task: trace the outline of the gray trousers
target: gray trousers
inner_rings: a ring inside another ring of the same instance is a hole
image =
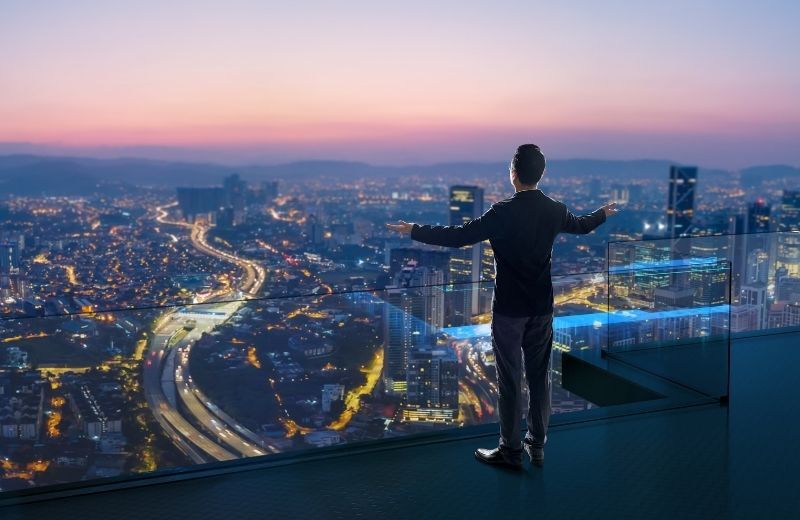
[[[543,447],[546,441],[546,436],[551,410],[551,383],[550,368],[553,334],[553,316],[511,317],[493,313],[491,327],[493,348],[496,360],[497,379],[499,392],[500,446],[517,452],[522,449],[521,427],[522,399],[521,383],[523,364],[529,391],[526,440],[537,447]]]

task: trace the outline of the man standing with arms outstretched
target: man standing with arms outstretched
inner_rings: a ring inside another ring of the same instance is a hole
[[[523,449],[535,465],[542,465],[550,412],[550,364],[553,334],[553,290],[550,272],[553,242],[559,233],[587,234],[619,211],[613,202],[587,215],[578,217],[572,214],[563,203],[549,198],[537,186],[545,171],[546,161],[538,146],[526,143],[518,147],[509,167],[509,176],[515,191],[513,196],[494,204],[482,216],[460,226],[433,226],[408,223],[386,224],[390,229],[410,236],[414,240],[429,244],[450,247],[468,246],[489,239],[494,253],[496,274],[492,306],[492,342],[495,355],[499,393],[500,439],[498,448],[476,450],[475,457],[482,462],[521,469]],[[521,433],[521,377],[523,364],[529,388],[529,408],[527,416],[527,432],[523,440]]]

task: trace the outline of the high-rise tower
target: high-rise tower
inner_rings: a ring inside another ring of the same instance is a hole
[[[667,230],[668,236],[675,238],[689,235],[694,211],[694,201],[695,187],[697,180],[697,168],[685,166],[670,166],[670,173],[669,196],[667,211]]]
[[[481,277],[481,243],[457,249],[451,253],[449,282],[454,284],[452,301],[452,313],[449,317],[450,323],[454,325],[467,324],[472,316],[479,313],[479,281]],[[480,216],[483,212],[484,191],[481,187],[459,185],[450,187],[449,206],[450,225],[460,226]]]

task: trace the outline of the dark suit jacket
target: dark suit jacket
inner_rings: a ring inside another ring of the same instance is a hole
[[[411,238],[422,243],[451,247],[461,247],[474,244],[488,239],[494,252],[495,262],[495,282],[492,311],[509,316],[533,316],[551,314],[553,310],[553,290],[550,272],[553,242],[559,233],[587,234],[606,221],[605,213],[601,209],[584,216],[574,216],[562,202],[551,199],[538,189],[517,192],[511,197],[496,203],[480,217],[460,226],[435,226],[414,224],[411,231]]]

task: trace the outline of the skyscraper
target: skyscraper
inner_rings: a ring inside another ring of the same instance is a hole
[[[468,284],[464,282],[476,282],[480,280],[481,274],[481,244],[475,244],[452,251],[450,265],[450,283],[460,284],[454,287],[452,303],[452,315],[448,318],[453,325],[467,324],[472,316],[479,313],[479,283]],[[450,225],[457,226],[462,225],[480,216],[483,212],[484,190],[476,186],[460,186],[450,187],[449,207]]]
[[[746,262],[745,281],[746,284],[752,284],[758,282],[765,284],[768,282],[768,274],[770,262],[768,252],[762,249],[753,249],[748,253]]]
[[[687,236],[690,232],[693,216],[695,187],[697,180],[697,168],[685,166],[670,166],[670,175],[669,194],[667,212],[667,235],[673,238]]]
[[[746,267],[748,244],[747,225],[748,215],[742,214],[732,214],[728,216],[728,229],[727,259],[731,260],[731,273],[732,295],[738,295],[740,291],[742,283],[746,278]],[[718,257],[718,259],[723,260],[727,257]]]
[[[20,297],[24,296],[24,285],[20,273],[20,251],[19,242],[8,241],[0,243],[0,295]]]
[[[745,241],[745,250],[743,255],[738,249],[733,253],[747,259],[744,268],[744,277],[739,277],[740,282],[743,278],[748,284],[757,281],[767,283],[769,278],[768,270],[772,267],[772,261],[776,252],[776,240],[774,236],[764,234],[771,230],[771,207],[764,198],[759,197],[747,206],[746,234],[741,237],[735,237],[735,241]],[[734,294],[739,294],[741,290],[741,284],[738,286],[734,285]],[[734,265],[734,281],[736,281],[737,266]],[[734,264],[738,258],[733,256]]]
[[[800,277],[800,191],[784,190],[781,202],[777,230],[779,232],[776,238],[777,247],[776,262],[776,268],[785,268],[790,277]]]
[[[676,279],[672,270],[656,267],[669,259],[671,255],[671,249],[658,241],[646,241],[640,244],[633,244],[633,262],[637,265],[645,267],[641,269],[625,269],[619,274],[614,274],[614,285],[621,283],[631,283],[626,292],[628,301],[637,308],[651,308],[654,304],[654,289],[661,287],[675,286],[685,287],[686,283]]]
[[[479,300],[478,313],[483,314],[491,312],[491,305],[493,297],[493,284],[488,282],[495,279],[495,263],[493,250],[489,241],[481,242],[481,271],[480,276],[481,280],[485,280],[485,282],[479,284]]]
[[[20,256],[19,245],[15,242],[8,241],[0,243],[0,274],[9,274],[19,269],[20,261]]]
[[[747,224],[746,233],[753,233],[768,232],[770,229],[770,220],[771,208],[764,198],[760,198],[748,205]]]
[[[611,201],[621,204],[627,204],[630,199],[630,194],[629,187],[619,184],[614,184],[611,188]]]
[[[400,396],[405,395],[407,382],[406,375],[410,350],[432,346],[435,332],[444,325],[444,272],[435,269],[418,266],[415,262],[411,262],[395,276],[394,285],[387,288],[384,309],[384,333],[385,353],[383,378],[387,393]]]
[[[241,180],[238,174],[232,174],[224,179],[223,185],[224,197],[224,204],[226,208],[229,208],[232,213],[232,225],[238,225],[244,222],[245,216],[245,209],[247,184]]]
[[[750,284],[745,284],[742,286],[739,300],[741,305],[746,305],[753,306],[757,311],[757,326],[759,329],[767,326],[767,309],[768,305],[767,298],[767,289],[766,284],[759,282],[755,282]]]
[[[305,225],[308,241],[313,245],[321,245],[324,241],[324,226],[315,214],[310,214],[307,219]]]
[[[189,222],[194,222],[199,216],[212,215],[219,211],[223,204],[223,189],[218,187],[177,187],[177,197],[178,203],[184,218]]]
[[[403,414],[404,421],[412,421],[450,422],[458,416],[458,364],[454,349],[417,349],[410,352],[407,373],[407,396]]]

